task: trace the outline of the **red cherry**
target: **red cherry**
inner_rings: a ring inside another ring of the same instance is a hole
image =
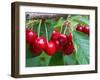
[[[44,36],[42,36],[37,38],[36,38],[34,42],[34,45],[39,48],[43,50],[46,48],[47,42]]]
[[[89,29],[90,31],[89,27],[85,26],[87,27],[83,27],[83,32],[89,35]]]
[[[69,43],[63,47],[63,52],[65,55],[69,55],[73,53],[74,49],[74,46],[72,42]]]
[[[72,42],[72,34],[71,32],[68,36],[68,42]]]
[[[53,41],[49,41],[47,44],[47,46],[45,50],[46,53],[50,56],[54,55],[54,54],[56,51],[56,45]]]
[[[54,30],[51,36],[51,40],[57,40],[60,34],[58,30]]]
[[[26,29],[26,34],[32,30]]]
[[[59,42],[58,40],[54,40],[54,42],[56,45],[56,47],[57,51],[61,51],[62,47]]]
[[[43,51],[41,49],[33,45],[30,45],[30,51],[36,55],[38,55]]]
[[[35,32],[31,31],[33,30],[26,29],[26,42],[29,44],[33,44],[36,37],[37,37]]]
[[[60,45],[64,46],[68,41],[68,39],[66,35],[64,34],[60,34],[59,38],[58,38]]]
[[[83,27],[80,25],[78,25],[76,29],[78,31],[83,32]]]

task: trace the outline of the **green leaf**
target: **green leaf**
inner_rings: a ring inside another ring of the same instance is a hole
[[[78,16],[74,16],[70,18],[72,19],[71,20],[75,21],[81,24],[89,25],[89,21],[87,17]]]
[[[64,57],[64,65],[74,65],[78,64],[77,61],[75,54],[75,52],[74,52],[70,55],[66,55],[62,56]]]
[[[63,17],[60,17],[57,23],[54,27],[58,29],[59,29],[60,32],[60,30],[62,25],[65,20],[64,21]]]
[[[54,24],[46,24],[47,29],[48,33],[48,39],[50,40],[51,39],[51,35],[54,29]],[[46,38],[46,34],[45,27],[44,23],[42,23],[40,33],[41,36],[45,36]]]
[[[73,19],[76,21],[82,24],[89,25],[89,21],[87,19],[81,18],[79,19]]]
[[[64,65],[63,58],[63,57],[62,53],[58,52],[56,53],[52,56],[50,61],[49,66],[55,66],[60,65]]]
[[[44,66],[48,66],[49,61],[51,57],[49,56],[44,52],[42,52],[41,55],[31,58],[26,59],[26,67],[34,67],[39,66],[37,67]]]
[[[57,23],[57,26],[61,26],[61,25],[64,21],[63,17],[60,17]]]
[[[74,31],[73,34],[73,40],[74,44],[78,45],[77,46],[76,57],[79,64],[89,64],[89,36],[83,33],[76,31]]]
[[[56,21],[55,23],[53,19],[46,19],[46,22],[45,23],[49,25],[56,25]]]
[[[54,24],[49,25],[51,26],[47,25],[48,37],[49,41],[51,38],[51,36],[54,29]]]

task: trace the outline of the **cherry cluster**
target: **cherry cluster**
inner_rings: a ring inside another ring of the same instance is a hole
[[[78,24],[76,30],[84,33],[88,35],[89,35],[90,32],[90,28],[87,26],[85,26]]]
[[[29,29],[26,29],[26,41],[30,46],[30,51],[34,53],[36,55],[40,54],[42,51],[43,51],[50,56],[54,55],[55,53],[59,51],[63,53],[64,54],[68,55],[72,54],[75,49],[74,50],[74,46],[72,40],[72,33],[69,33],[69,35],[63,34],[62,34],[57,30],[55,29],[52,34],[51,37],[51,38],[48,42],[44,36],[37,37],[36,33]]]

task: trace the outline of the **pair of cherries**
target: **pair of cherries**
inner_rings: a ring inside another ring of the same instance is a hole
[[[29,45],[30,43],[30,49],[33,53],[34,51],[34,54],[38,55],[39,54],[43,51],[44,51],[50,56],[54,55],[54,53],[58,51],[62,51],[63,53],[68,55],[72,53],[74,50],[74,46],[72,42],[72,36],[71,32],[68,36],[64,34],[61,34],[58,30],[54,30],[51,36],[50,42],[49,40],[48,42],[44,36],[37,37],[36,33],[31,30],[27,29],[26,30],[26,41]]]
[[[88,35],[89,35],[90,31],[90,28],[87,26],[83,26],[79,24],[78,24],[76,28],[76,30],[84,33]]]
[[[37,55],[41,53],[42,52],[41,49],[37,48],[39,47],[33,46],[34,42],[37,37],[36,33],[29,29],[26,29],[26,42],[30,45],[30,49],[32,53],[33,52]]]
[[[56,50],[56,45],[51,39],[48,43],[45,37],[43,36],[37,37],[36,33],[31,30],[27,29],[26,30],[26,41],[30,46],[31,53],[32,51],[35,55],[39,55],[42,51],[44,51],[49,55],[51,56],[52,55],[56,52],[57,48]]]
[[[68,55],[72,54],[74,50],[74,46],[72,40],[72,33],[68,34],[70,35],[61,34],[58,30],[54,30],[51,37],[51,40],[55,42],[57,50],[63,53],[64,54]]]

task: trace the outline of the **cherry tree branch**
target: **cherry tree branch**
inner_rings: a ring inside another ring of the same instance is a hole
[[[67,18],[68,14],[62,14],[50,13],[39,13],[27,12],[26,14],[26,18],[31,19],[35,19],[39,18],[40,19],[49,19],[58,17],[62,17]]]

